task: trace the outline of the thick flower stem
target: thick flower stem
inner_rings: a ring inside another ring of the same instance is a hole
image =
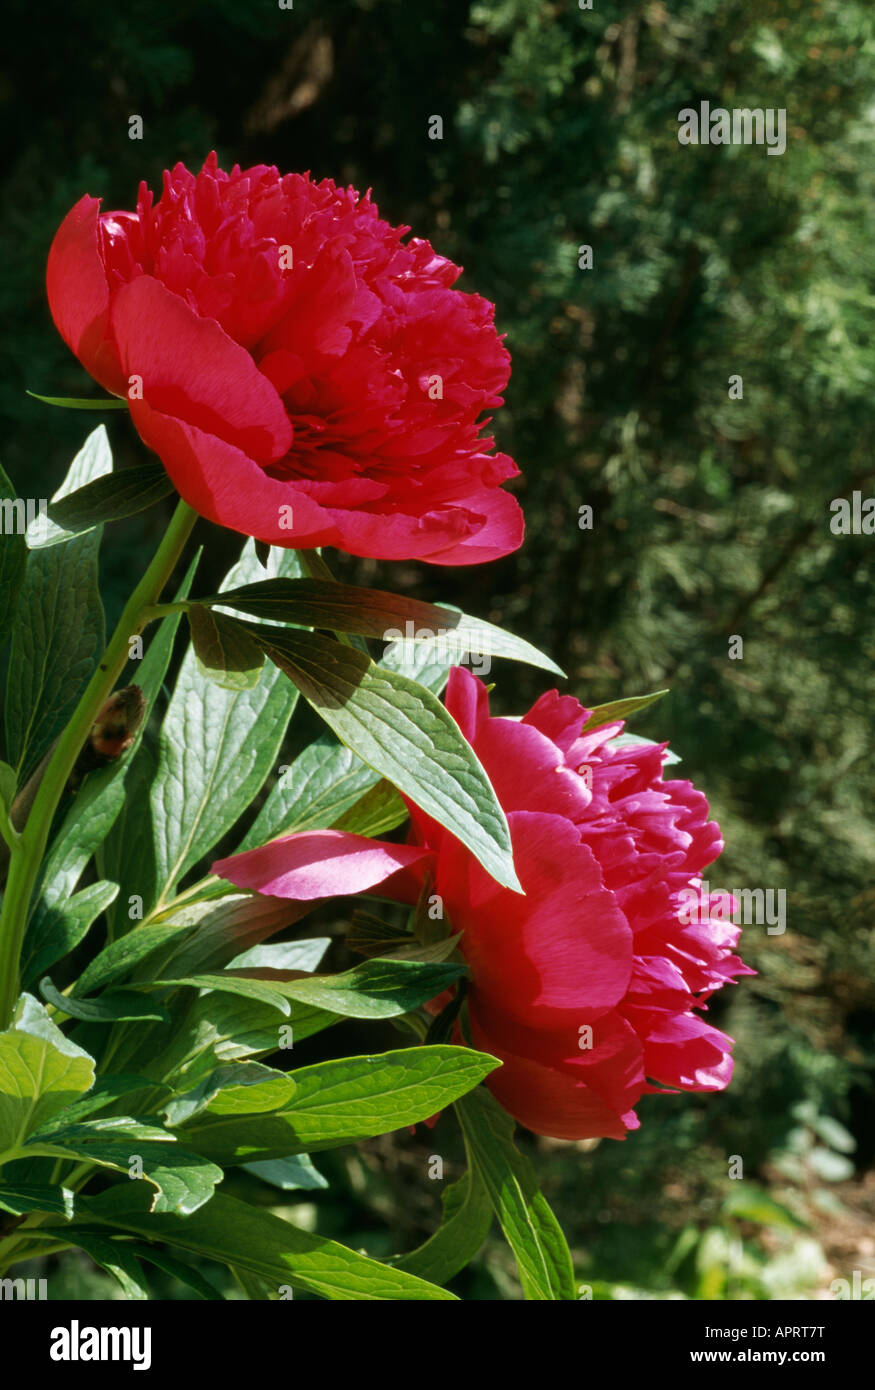
[[[197,513],[180,499],[164,537],[147,570],[131,596],[99,664],[56,745],[23,830],[12,849],[0,925],[0,1029],[8,1027],[20,989],[19,966],[30,901],[44,855],[53,818],[71,772],[100,709],[113,690],[129,658],[129,639],[139,634],[151,617],[149,610],[156,603],[175,566],[197,518]]]

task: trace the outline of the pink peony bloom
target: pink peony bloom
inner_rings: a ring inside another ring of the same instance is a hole
[[[522,720],[490,717],[486,687],[462,668],[453,668],[446,704],[483,763],[508,817],[523,897],[497,885],[457,839],[411,804],[411,844],[399,847],[329,830],[293,835],[214,864],[213,871],[239,886],[294,899],[371,891],[412,903],[428,872],[472,974],[468,998],[472,1043],[504,1063],[485,1082],[510,1115],[537,1133],[560,1138],[622,1137],[639,1124],[633,1108],[644,1093],[661,1090],[717,1091],[731,1080],[731,1039],[705,1021],[700,1012],[713,991],[751,971],[732,953],[740,932],[701,890],[701,874],[723,847],[704,796],[685,780],[663,780],[663,744],[616,745],[622,721],[581,732],[590,714],[573,698],[553,691],[541,697]],[[697,913],[689,913],[691,889],[701,893]]]
[[[132,420],[145,443],[160,457],[180,495],[204,516],[226,527],[287,548],[334,546],[356,555],[389,559],[416,558],[439,564],[475,564],[508,554],[522,544],[523,524],[519,505],[500,486],[519,471],[483,434],[483,412],[500,406],[510,367],[488,300],[452,289],[461,269],[416,238],[382,220],[368,195],[266,166],[223,172],[212,154],[197,177],[179,163],[166,177],[159,200],[142,184],[135,212],[99,212],[99,200],[85,196],[69,213],[55,236],[48,261],[47,288],[52,315],[62,336],[89,372],[109,391],[128,396]]]

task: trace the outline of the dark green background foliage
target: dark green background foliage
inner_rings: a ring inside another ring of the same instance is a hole
[[[42,288],[47,245],[64,212],[86,191],[122,208],[178,158],[195,168],[213,146],[224,164],[266,162],[372,188],[381,210],[466,267],[461,285],[492,298],[515,365],[496,437],[519,462],[528,538],[520,556],[470,572],[340,562],[342,576],[458,603],[543,645],[569,672],[568,689],[590,704],[670,685],[673,692],[632,726],[646,736],[672,739],[685,773],[706,790],[729,843],[711,887],[786,888],[789,927],[782,937],[751,926],[743,949],[760,974],[714,1002],[711,1018],[738,1037],[736,1081],[724,1097],[644,1100],[640,1134],[592,1152],[541,1143],[538,1165],[587,1279],[698,1296],[809,1290],[873,1257],[856,1239],[874,1195],[866,1174],[873,1155],[873,837],[864,812],[872,781],[867,733],[872,665],[871,537],[830,534],[830,500],[873,491],[875,145],[872,139],[875,17],[867,0],[697,0],[684,4],[511,0],[414,5],[395,0],[298,0],[289,12],[266,0],[137,0],[7,6],[0,279],[4,340],[0,379],[4,463],[22,493],[49,495],[95,418],[47,409],[23,393],[87,394],[92,388],[52,328]],[[422,1180],[428,1152],[454,1154],[450,1121],[430,1135],[374,1142],[332,1163],[340,1194],[312,1193],[318,1228],[380,1254],[410,1246],[435,1226],[441,1184]],[[680,147],[676,113],[706,98],[713,105],[787,108],[788,151],[778,158],[761,147]],[[160,509],[110,530],[102,552],[110,620],[163,525]],[[457,1284],[467,1297],[515,1296],[498,1242]],[[780,1216],[726,1179],[728,1155],[811,1225],[783,1232]],[[539,692],[539,673],[499,662],[496,706],[517,711]],[[107,416],[111,441],[122,462],[140,457],[128,420]],[[236,542],[225,535],[211,562],[220,575]],[[349,1051],[375,1043],[344,1024]],[[594,270],[578,269],[578,246],[593,246]],[[743,375],[744,400],[728,399],[730,375]],[[428,118],[443,116],[444,140],[428,139]],[[144,140],[128,139],[130,115],[143,116]],[[731,635],[744,637],[743,661],[727,658]],[[578,529],[581,505],[594,507],[594,530]]]

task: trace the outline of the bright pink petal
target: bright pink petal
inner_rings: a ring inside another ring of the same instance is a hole
[[[320,830],[294,834],[271,842],[257,849],[216,861],[211,867],[211,872],[237,885],[266,895],[297,900],[307,900],[363,893],[382,884],[384,896],[396,896],[403,901],[415,901],[431,854],[416,846],[390,844],[334,830]]]
[[[515,1021],[529,1026],[556,1029],[604,1012],[621,1000],[629,984],[632,967],[632,936],[625,918],[603,886],[596,861],[572,824],[561,817],[517,811],[508,817],[516,866],[525,896],[500,888],[453,836],[445,835],[439,852],[436,882],[455,932],[464,931],[460,948],[471,966],[478,990]]]
[[[631,1030],[615,1032],[612,1020],[604,1020],[609,1036],[603,1044],[600,1058],[594,1053],[590,1059],[577,1049],[578,1033],[539,1033],[532,1035],[482,1015],[475,996],[470,1003],[471,1038],[478,1049],[498,1057],[504,1064],[487,1078],[486,1085],[502,1106],[520,1123],[540,1134],[563,1139],[580,1139],[596,1137],[625,1138],[627,1130],[639,1127],[632,1108],[644,1090],[641,1049]],[[606,1098],[605,1086],[614,1093]]]
[[[220,438],[258,461],[270,462],[287,453],[292,441],[292,430],[285,408],[273,385],[258,370],[248,352],[231,340],[215,320],[201,318],[182,300],[149,275],[143,275],[117,290],[112,303],[111,324],[126,375],[142,377],[144,399],[152,408]]]
[[[723,1090],[729,1083],[733,1068],[731,1053],[734,1040],[693,1014],[669,1014],[650,1028],[643,1039],[646,1074],[656,1081],[686,1090],[701,1091]]]
[[[126,384],[117,355],[107,336],[110,296],[106,273],[100,252],[99,229],[99,200],[84,196],[69,212],[57,232],[50,248],[47,269],[47,293],[53,320],[65,341],[85,367],[107,390],[122,396]]]
[[[286,484],[268,477],[259,465],[244,452],[216,436],[153,409],[145,400],[130,402],[131,417],[143,441],[158,455],[182,498],[200,514],[209,520],[282,547],[312,548],[332,543],[333,533],[324,510]]]
[[[510,554],[522,545],[525,531],[524,515],[517,500],[512,496],[495,488],[470,497],[459,499],[455,504],[468,514],[477,518],[477,524],[468,536],[444,548],[422,556],[429,563],[454,566],[486,563]]]

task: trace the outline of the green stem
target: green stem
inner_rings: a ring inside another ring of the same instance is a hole
[[[172,573],[197,518],[197,513],[180,499],[164,537],[147,570],[128,602],[101,660],[68,723],[57,742],[25,826],[11,852],[9,873],[0,921],[0,1028],[8,1027],[20,991],[19,962],[32,894],[46,849],[53,817],[78,755],[104,702],[113,690],[129,658],[129,638],[138,635],[152,616],[151,611]]]

